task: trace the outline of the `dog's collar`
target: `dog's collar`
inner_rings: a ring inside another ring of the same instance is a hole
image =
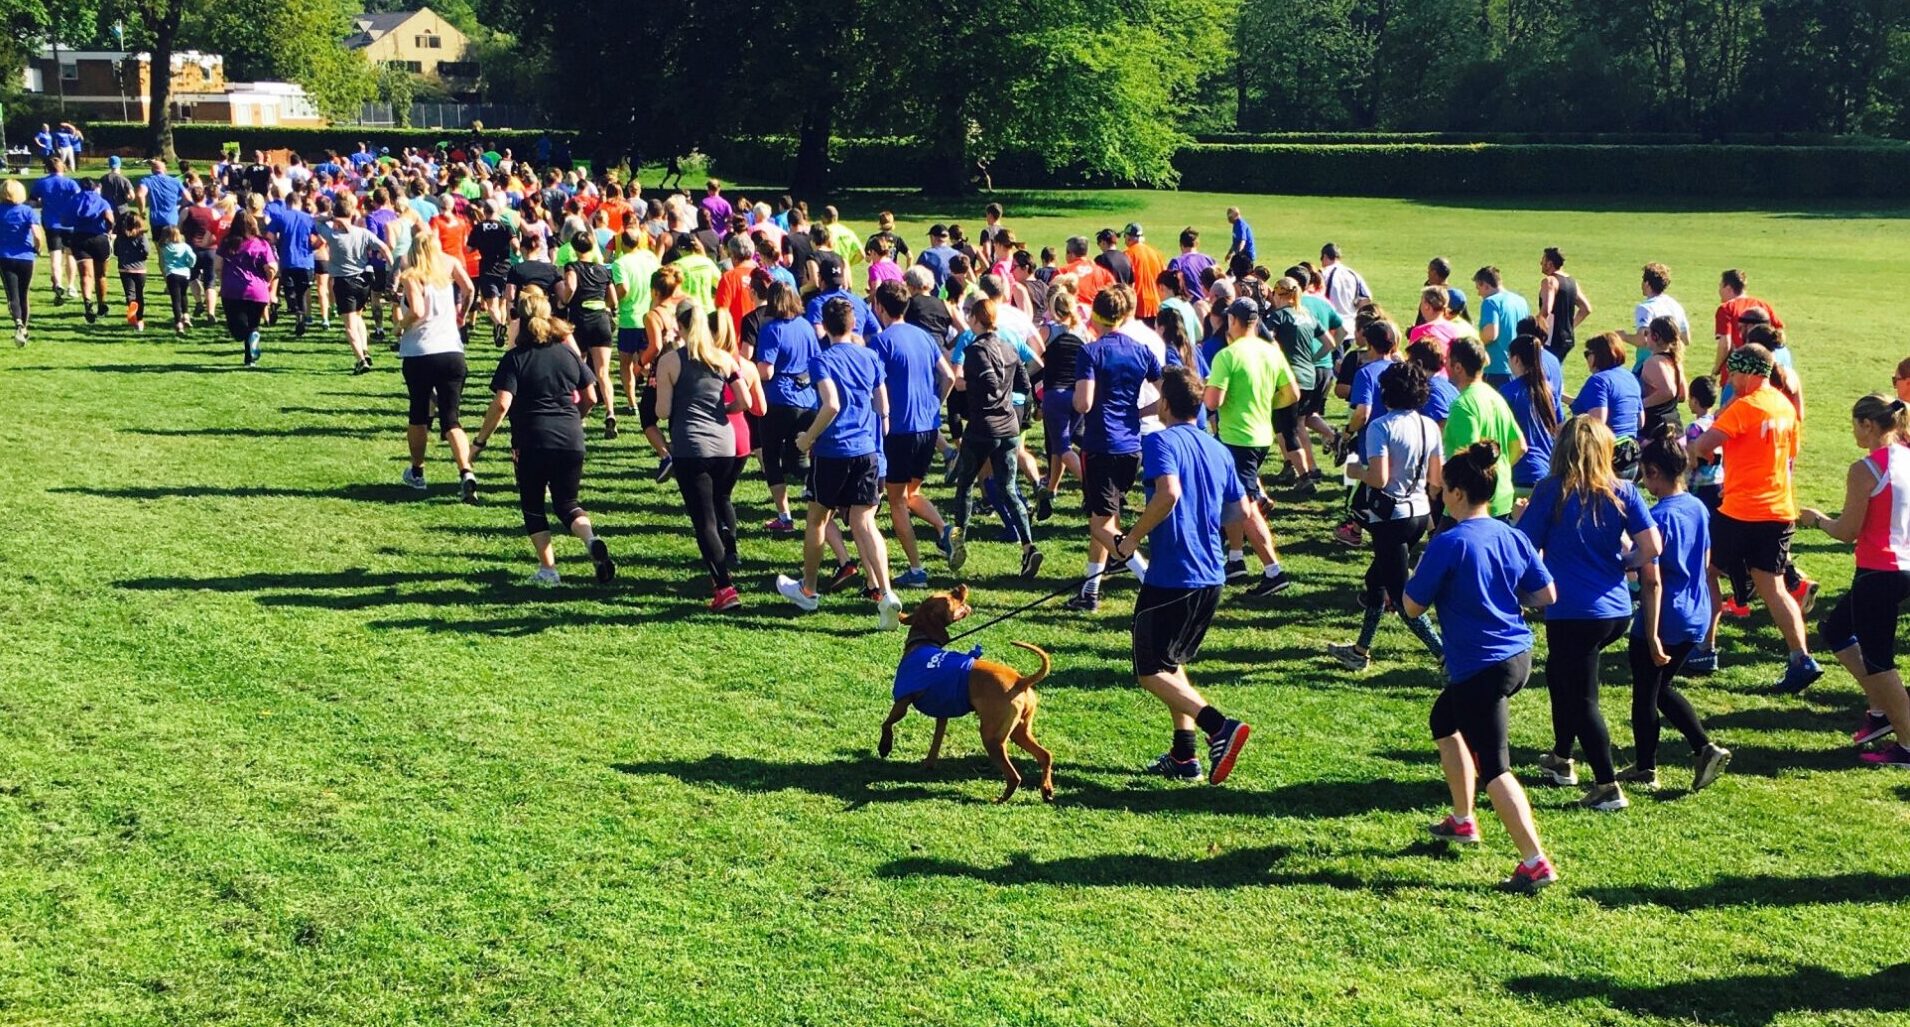
[[[912,628],[905,641],[905,654],[922,645],[933,645],[939,647],[946,647],[950,640],[949,636],[945,628],[937,630],[924,627]]]

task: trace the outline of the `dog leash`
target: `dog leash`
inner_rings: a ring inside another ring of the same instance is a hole
[[[1077,592],[1087,583],[1112,572],[1118,568],[1125,569],[1125,564],[1113,564],[1092,575],[1086,576],[1077,583],[1069,585],[999,615],[979,625],[952,636],[947,643],[951,645],[956,641],[974,634],[1062,596]]]

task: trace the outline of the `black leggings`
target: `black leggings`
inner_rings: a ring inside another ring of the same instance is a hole
[[[704,458],[700,457],[678,457],[673,460],[674,473],[697,538],[700,553],[714,583],[719,588],[730,587],[731,579],[726,561],[734,549],[734,509],[730,499],[742,462],[733,457]]]
[[[551,505],[566,528],[586,514],[577,499],[585,455],[582,450],[524,449],[516,451],[515,472],[525,530],[530,535],[551,531],[545,505],[545,495],[548,490]]]
[[[1492,665],[1462,681],[1449,683],[1434,702],[1428,723],[1435,741],[1457,734],[1472,752],[1476,763],[1478,783],[1482,786],[1508,772],[1510,768],[1508,737],[1508,698],[1522,689],[1530,676],[1532,655],[1529,650]]]
[[[314,271],[307,269],[284,267],[281,272],[282,280],[281,284],[285,307],[301,321],[306,320],[308,293],[312,285]]]
[[[175,324],[183,322],[187,312],[188,294],[191,280],[189,276],[166,274],[165,280],[172,316]]]
[[[143,321],[145,317],[145,294],[146,274],[142,272],[130,272],[122,271],[120,275],[123,294],[135,321]]]
[[[1546,671],[1555,735],[1554,756],[1569,759],[1575,740],[1582,745],[1597,784],[1608,784],[1615,780],[1608,727],[1598,704],[1598,676],[1600,653],[1624,634],[1630,617],[1603,619],[1563,619],[1546,621],[1547,644]]]
[[[11,318],[16,324],[25,324],[29,318],[29,289],[35,262],[30,259],[0,259],[0,283],[4,283],[4,289]]]
[[[772,487],[782,486],[791,476],[802,482],[807,476],[807,463],[796,444],[796,438],[810,426],[816,414],[815,410],[786,406],[770,405],[762,421],[763,437],[759,440],[762,464],[766,481]]]
[[[1274,411],[1273,416],[1274,427],[1281,440],[1284,451],[1288,453],[1299,452],[1307,447],[1307,435],[1301,403],[1295,403]]]
[[[258,332],[266,309],[266,302],[232,298],[224,298],[222,304],[229,333],[234,340],[244,343],[254,334]]]
[[[446,352],[402,359],[402,375],[407,387],[409,402],[408,426],[430,426],[433,400],[435,400],[441,433],[446,435],[460,427],[459,411],[462,389],[468,373],[464,354],[460,352]]]
[[[1635,766],[1640,769],[1655,768],[1660,734],[1659,713],[1663,714],[1682,734],[1695,751],[1703,748],[1710,740],[1695,709],[1671,683],[1697,643],[1685,642],[1665,647],[1671,662],[1661,667],[1654,664],[1642,639],[1634,636],[1629,642],[1628,655],[1633,680],[1632,723],[1636,753]]]
[[[984,464],[992,468],[995,482],[1005,504],[1010,527],[1023,545],[1033,543],[1027,508],[1018,485],[1019,436],[993,438],[983,434],[978,424],[962,437],[955,466],[953,523],[965,530],[969,519],[972,487]]]
[[[1410,547],[1424,537],[1429,527],[1429,518],[1422,515],[1399,519],[1369,522],[1367,528],[1373,556],[1364,577],[1364,595],[1369,608],[1378,607],[1385,600],[1390,600],[1396,609],[1404,611],[1403,590],[1409,575]]]

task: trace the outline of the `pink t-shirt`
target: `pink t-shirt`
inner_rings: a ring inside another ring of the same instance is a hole
[[[900,283],[904,281],[904,273],[892,259],[885,258],[869,265],[867,273],[869,287],[872,291],[883,283],[892,281]]]

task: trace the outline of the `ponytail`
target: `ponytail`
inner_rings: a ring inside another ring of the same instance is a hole
[[[1474,443],[1461,450],[1444,464],[1442,473],[1445,487],[1457,490],[1471,504],[1489,503],[1497,491],[1501,449],[1496,441],[1488,439]]]
[[[1660,477],[1668,481],[1678,481],[1688,467],[1685,441],[1680,428],[1675,424],[1661,421],[1648,435],[1640,457],[1641,470],[1656,470]]]
[[[1548,437],[1556,436],[1559,428],[1557,402],[1553,395],[1549,381],[1544,374],[1542,340],[1537,335],[1523,334],[1515,338],[1509,348],[1510,355],[1525,365],[1526,371],[1520,380],[1525,384],[1536,421]]]
[[[1863,421],[1886,430],[1898,441],[1910,440],[1910,407],[1901,399],[1887,398],[1880,394],[1869,394],[1858,399],[1852,409],[1852,420]]]

